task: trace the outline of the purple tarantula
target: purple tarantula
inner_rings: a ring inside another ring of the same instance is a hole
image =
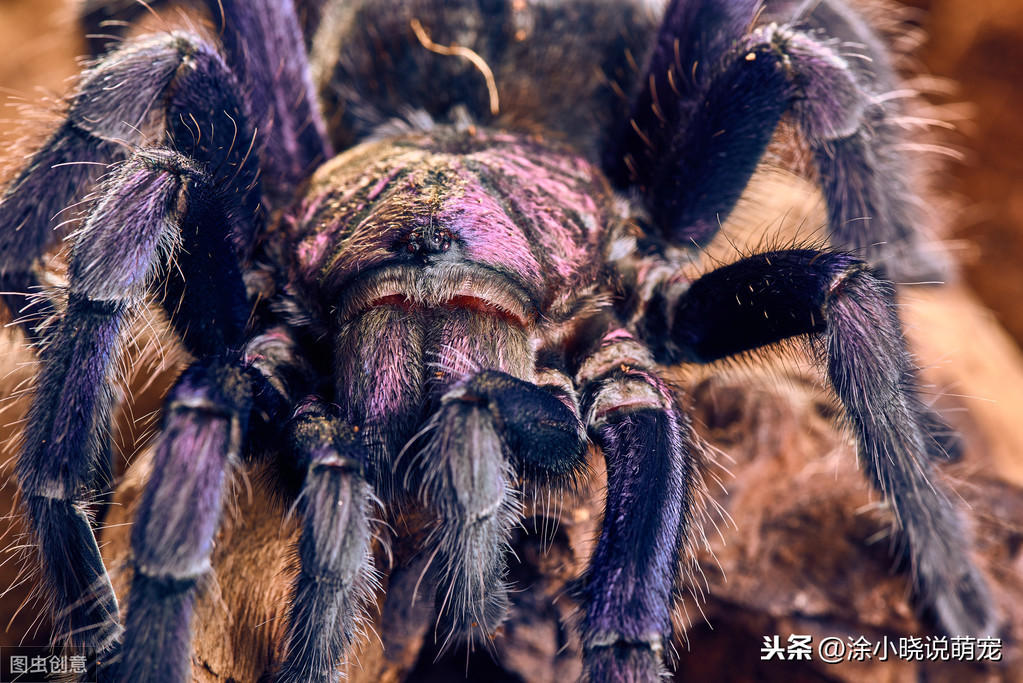
[[[971,561],[958,513],[931,470],[945,452],[940,420],[919,399],[890,284],[923,263],[890,92],[895,82],[879,40],[841,0],[673,0],[660,10],[642,2],[483,0],[328,0],[303,4],[305,32],[288,0],[208,0],[218,42],[180,31],[130,39],[103,55],[84,73],[60,126],[6,191],[0,206],[0,291],[39,349],[40,369],[17,469],[22,505],[38,551],[57,629],[75,648],[94,653],[103,680],[188,680],[191,614],[236,472],[244,463],[267,462],[276,487],[300,515],[302,529],[289,615],[287,657],[275,681],[331,681],[356,641],[378,577],[373,558],[374,516],[421,503],[437,519],[428,546],[438,622],[450,642],[492,635],[507,614],[507,540],[534,488],[570,488],[583,474],[589,445],[602,451],[607,471],[605,515],[588,569],[576,585],[585,676],[592,681],[659,679],[692,539],[700,470],[690,421],[662,376],[665,365],[712,362],[793,337],[810,337],[858,443],[862,468],[893,509],[916,587],[942,628],[952,633],[988,634],[995,622],[986,584]],[[118,607],[87,512],[109,487],[112,469],[108,431],[114,400],[109,384],[131,318],[151,300],[161,306],[192,360],[166,398],[152,476],[138,506],[131,535],[133,578],[127,605]],[[680,275],[733,209],[784,116],[797,128],[813,159],[828,208],[830,247],[758,252],[693,279]],[[85,198],[89,208],[72,239],[66,291],[36,295],[46,253],[58,237],[54,216]],[[86,2],[85,23],[135,18],[142,4]]]

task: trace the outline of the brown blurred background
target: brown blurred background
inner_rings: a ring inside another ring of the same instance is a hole
[[[956,194],[962,209],[949,215],[946,235],[962,267],[966,288],[948,296],[969,298],[973,291],[1010,334],[1015,344],[974,312],[960,318],[956,308],[935,308],[910,322],[924,333],[913,338],[917,346],[934,347],[922,354],[934,362],[947,362],[978,378],[976,384],[959,379],[946,381],[941,387],[969,397],[964,408],[979,417],[960,428],[970,433],[993,454],[988,465],[1016,483],[1023,483],[1023,423],[1023,392],[1019,345],[1023,344],[1023,0],[910,0],[920,11],[918,21],[930,38],[918,53],[927,70],[937,77],[935,102],[947,107],[958,128],[947,140],[963,160],[951,163],[938,181],[942,192]],[[3,150],[26,139],[37,140],[54,118],[57,96],[67,90],[67,79],[77,72],[76,58],[85,50],[68,11],[69,0],[0,0],[0,140]],[[2,631],[25,594],[15,591],[0,596],[0,645],[11,644],[28,631],[35,618],[31,608],[22,611],[6,635]],[[23,153],[33,145],[16,144],[9,153],[0,152],[0,181],[23,162]],[[11,439],[9,400],[0,394],[0,444]],[[4,366],[10,368],[27,356],[0,337]],[[7,513],[12,485],[0,489],[0,515]],[[0,592],[10,583],[11,561],[0,567]],[[0,539],[0,548],[15,542],[10,531]],[[948,360],[943,354],[975,344]],[[45,643],[44,629],[29,636]],[[10,458],[11,450],[0,448],[0,458]]]
[[[946,100],[966,103],[969,118],[962,123],[964,161],[949,168],[948,189],[963,195],[966,212],[953,226],[951,237],[963,240],[962,261],[967,281],[1019,343],[1023,341],[1023,162],[1023,3],[1018,0],[930,0],[915,3],[929,10],[922,22],[930,38],[921,55],[928,69],[937,76],[951,79],[952,88]]]

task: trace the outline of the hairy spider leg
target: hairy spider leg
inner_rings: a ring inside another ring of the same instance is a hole
[[[168,149],[143,149],[113,171],[99,191],[100,196],[75,240],[70,258],[67,310],[47,333],[40,354],[42,368],[26,428],[24,448],[16,466],[25,507],[40,548],[45,585],[52,600],[57,630],[77,646],[102,651],[110,647],[118,631],[116,604],[92,534],[81,525],[96,488],[95,473],[110,465],[100,463],[110,417],[110,380],[125,324],[154,291],[156,278],[165,276],[164,305],[187,347],[196,357],[224,357],[241,343],[250,310],[236,252],[255,230],[259,192],[255,159],[233,136],[246,139],[246,124],[239,107],[236,84],[217,54],[197,41],[172,35],[144,45],[163,45],[151,54],[177,64],[167,99],[168,132],[175,147],[189,150],[196,162]],[[69,564],[63,558],[81,556],[83,561]],[[119,84],[129,89],[133,82],[127,79]],[[198,119],[209,126],[195,129]],[[120,51],[108,59],[121,60]]]
[[[360,432],[335,415],[335,408],[310,395],[298,406],[281,439],[275,431],[268,440],[253,435],[261,428],[270,430],[285,416],[290,394],[311,381],[294,338],[284,328],[273,328],[250,339],[240,356],[197,361],[185,372],[169,396],[153,471],[135,517],[132,538],[135,568],[121,654],[107,659],[119,680],[189,680],[192,674],[189,654],[192,608],[197,592],[210,570],[210,557],[223,512],[226,490],[240,462],[239,453],[256,441],[273,451],[273,444],[282,443],[288,457],[276,464],[288,497],[297,490],[295,506],[303,520],[296,575],[288,615],[287,656],[274,681],[338,681],[343,658],[363,634],[367,606],[379,585],[371,554],[371,511],[375,497],[363,474],[368,452]]]
[[[233,361],[215,358],[195,362],[183,373],[169,395],[164,410],[164,419],[151,473],[134,518],[131,536],[133,573],[126,614],[123,642],[118,655],[101,657],[100,667],[112,667],[119,681],[191,681],[191,618],[198,589],[211,570],[210,559],[234,471],[240,466],[243,441],[253,404],[252,379]]]
[[[89,56],[96,58],[117,47],[133,25],[154,11],[160,12],[168,6],[175,4],[175,0],[148,0],[144,3],[137,0],[77,0],[77,18],[81,35],[85,37]],[[290,4],[294,6],[294,13],[300,20],[301,28],[309,33],[314,32],[322,17],[323,9],[318,5],[319,0],[297,0]],[[219,22],[222,17],[217,2],[206,2],[214,20]],[[278,25],[274,20],[277,15],[271,15],[265,24],[270,27]],[[291,56],[286,50],[278,53]]]
[[[211,197],[214,181],[183,158],[165,150],[142,151],[116,170],[72,251],[68,308],[41,351],[42,373],[30,413],[18,473],[25,506],[40,547],[47,588],[51,592],[59,633],[69,634],[75,646],[107,650],[117,633],[117,609],[91,532],[68,522],[62,530],[61,515],[77,519],[85,517],[97,444],[105,442],[110,406],[108,382],[124,325],[152,287],[153,278],[174,259],[183,270],[204,272],[208,281],[189,282],[192,289],[184,300],[203,299],[202,308],[168,302],[174,326],[185,331],[186,345],[200,329],[210,334],[190,349],[198,355],[225,358],[245,328],[244,288],[237,271],[216,263],[235,254],[225,233],[232,222],[222,209],[231,200]],[[149,639],[161,631],[148,618],[190,611],[191,595],[207,556],[220,509],[218,479],[209,468],[225,467],[228,454],[238,451],[238,421],[248,419],[247,397],[234,395],[229,399],[207,397],[203,391],[226,392],[232,387],[227,378],[201,384],[192,379],[196,371],[183,377],[172,394],[165,433],[158,450],[157,467],[174,467],[174,472],[157,472],[147,488],[132,536],[136,563],[127,624],[134,626],[123,654],[124,671],[140,673],[167,644]],[[187,526],[168,524],[161,514],[152,525],[144,521],[153,505],[161,505],[169,495],[191,513]],[[202,239],[201,251],[190,231],[220,234],[220,253]],[[95,571],[78,576],[82,566],[61,561],[63,553],[83,555]],[[182,627],[164,626],[187,641],[187,613]],[[183,504],[182,490],[196,495],[193,505]],[[210,260],[199,268],[188,262],[205,258]],[[124,226],[131,226],[131,240],[124,239]],[[204,519],[202,506],[215,500]],[[171,666],[171,652],[159,666]]]
[[[941,627],[950,634],[990,635],[995,629],[995,613],[985,581],[969,560],[969,536],[932,466],[925,426],[928,411],[916,394],[915,369],[906,348],[896,310],[893,286],[870,270],[862,261],[845,253],[810,250],[788,250],[758,254],[707,273],[687,287],[673,287],[669,280],[657,287],[648,305],[653,310],[640,334],[652,344],[661,363],[709,362],[799,335],[816,335],[819,358],[841,403],[858,444],[859,459],[874,486],[891,504],[921,597],[933,607]],[[931,450],[940,446],[930,441]]]
[[[311,79],[304,39],[293,2],[266,0],[205,0],[204,5],[214,23],[227,63],[242,84],[253,125],[263,135],[261,152],[265,180],[271,193],[280,192],[286,200],[292,188],[302,182],[318,164],[334,156]],[[117,45],[132,24],[151,12],[173,4],[170,0],[150,0],[144,3],[133,0],[85,0],[79,3],[78,18],[89,41],[90,54],[98,56]],[[303,11],[318,14],[310,3],[303,3]]]
[[[762,3],[746,0],[722,4],[708,0],[675,0],[669,7],[629,118],[604,159],[611,178],[620,187],[637,186],[645,193],[654,221],[667,239],[679,244],[704,244],[714,236],[747,185],[783,115],[791,111],[815,158],[829,214],[829,233],[832,246],[850,250],[894,277],[941,277],[940,265],[933,255],[920,255],[915,209],[907,198],[906,171],[896,150],[900,137],[893,121],[900,113],[883,89],[890,88],[891,76],[883,54],[858,18],[828,2],[813,3],[810,15],[782,25],[772,23],[750,31]],[[844,36],[864,43],[840,43],[828,35]]]
[[[255,118],[254,125],[273,129],[264,139],[266,147],[261,156],[263,173],[272,192],[282,192],[285,199],[290,199],[293,189],[308,177],[318,165],[334,156],[318,104],[306,54],[304,39],[296,17],[294,3],[277,0],[206,0],[206,4],[220,31],[220,38],[228,63],[244,85],[250,111]]]
[[[747,184],[788,102],[777,94],[778,88],[788,84],[784,74],[778,73],[776,56],[769,53],[761,60],[741,60],[735,41],[744,39],[751,27],[759,0],[720,2],[700,0],[674,0],[667,7],[655,43],[632,103],[628,119],[620,124],[619,131],[605,153],[604,164],[610,179],[618,188],[639,187],[649,204],[658,228],[681,244],[707,242],[718,230],[718,213],[727,214]],[[716,159],[713,173],[708,173],[691,160]]]
[[[251,338],[240,353],[228,351],[218,356],[196,360],[182,374],[168,395],[151,474],[135,513],[131,537],[133,570],[122,644],[100,660],[100,680],[188,681],[193,677],[190,652],[193,608],[198,593],[210,575],[212,551],[236,472],[256,441],[271,449],[279,442],[276,425],[286,417],[290,392],[304,381],[307,370],[296,354],[297,345],[285,329],[272,328]],[[324,563],[305,544],[301,550],[301,561]],[[308,606],[297,596],[293,611]],[[271,440],[261,439],[260,430],[272,431]],[[305,488],[303,496],[316,496],[314,487]],[[299,471],[310,462],[295,463]]]
[[[52,599],[58,631],[78,646],[105,649],[116,632],[116,605],[90,529],[82,524],[87,516],[84,506],[96,491],[96,472],[110,469],[99,459],[110,456],[106,446],[111,394],[108,383],[115,361],[119,338],[130,308],[137,304],[173,241],[162,220],[173,206],[182,185],[180,177],[151,172],[148,158],[138,157],[121,168],[110,184],[114,191],[98,204],[83,232],[96,241],[81,241],[72,254],[67,309],[40,352],[41,369],[17,467],[19,484],[27,513],[38,540],[47,590]],[[145,211],[133,217],[134,240],[118,239],[124,216],[119,213],[127,207],[161,210],[157,216]],[[64,559],[80,556],[87,559],[72,564]],[[93,568],[76,578],[82,567]]]
[[[335,681],[339,679],[341,663],[364,634],[367,606],[380,585],[373,565],[371,516],[376,498],[365,475],[369,457],[362,431],[334,413],[336,408],[315,397],[309,397],[300,404],[288,428],[288,464],[303,481],[296,503],[303,523],[299,550],[300,570],[294,584],[289,617],[287,658],[276,680],[284,682]]]
[[[68,231],[61,228],[72,223],[75,205],[108,164],[125,156],[154,135],[159,142],[161,128],[191,127],[190,134],[170,136],[179,151],[196,147],[212,152],[215,145],[252,150],[237,182],[241,186],[252,185],[255,160],[261,156],[270,193],[285,197],[323,161],[333,155],[316,102],[301,32],[291,2],[212,0],[208,3],[212,17],[222,22],[220,35],[227,57],[228,69],[214,50],[195,37],[171,34],[132,40],[108,54],[85,73],[71,101],[64,124],[56,130],[0,198],[0,298],[30,338],[39,340],[40,325],[54,310],[49,299],[31,295],[41,287],[39,272],[43,255]],[[129,20],[147,6],[134,2],[100,10],[91,3],[82,4],[83,16],[127,14]],[[155,117],[169,93],[180,102],[190,99],[201,106],[191,109],[171,106],[165,118]],[[213,125],[199,112],[222,111]],[[53,215],[54,207],[70,210]],[[248,200],[259,202],[258,192]],[[243,241],[253,235],[235,235]]]
[[[131,43],[86,71],[69,106],[66,120],[31,158],[27,166],[11,184],[0,201],[0,286],[6,306],[31,338],[39,339],[39,326],[54,309],[48,299],[30,296],[40,285],[38,274],[41,258],[66,232],[76,213],[74,207],[109,163],[126,155],[146,138],[151,110],[160,106],[162,98],[178,77],[178,69],[199,46],[178,39],[161,36]]]
[[[656,681],[665,675],[664,656],[672,641],[672,612],[692,540],[694,500],[701,483],[695,460],[695,441],[686,416],[680,409],[672,392],[657,375],[655,360],[648,349],[628,332],[613,323],[597,345],[583,358],[576,376],[584,419],[591,438],[603,451],[607,474],[605,510],[599,540],[578,589],[585,610],[581,626],[586,681]]]
[[[798,31],[817,36],[826,35],[832,39],[808,42],[801,36],[793,37],[790,49],[798,55],[795,80],[801,89],[791,107],[799,125],[809,141],[828,210],[831,246],[851,251],[881,273],[898,281],[940,280],[949,272],[944,254],[921,243],[919,197],[910,187],[912,175],[906,165],[905,134],[898,120],[904,116],[896,78],[885,46],[852,8],[837,0],[827,0],[803,4],[810,12],[791,21]],[[789,38],[783,28],[778,39],[783,45]]]
[[[679,245],[709,240],[732,209],[781,117],[790,108],[818,160],[829,213],[832,241],[852,241],[858,255],[878,261],[888,248],[880,243],[909,239],[903,217],[911,214],[902,179],[885,180],[900,172],[884,160],[893,153],[894,133],[865,71],[854,71],[821,34],[773,23],[735,38],[734,48],[719,33],[742,24],[742,13],[732,14],[698,0],[672,2],[628,127],[609,161],[613,179],[645,189],[654,218],[666,237]],[[953,506],[933,482],[928,453],[939,453],[944,444],[924,438],[924,430],[942,423],[914,394],[914,369],[905,348],[890,285],[852,256],[818,251],[792,251],[758,255],[706,275],[691,285],[667,279],[646,304],[637,288],[642,263],[619,259],[624,287],[636,295],[618,302],[662,362],[711,360],[797,335],[821,331],[828,343],[827,365],[832,382],[858,436],[862,460],[875,486],[892,502],[903,529],[918,586],[950,633],[982,633],[994,623],[984,581],[971,566]],[[828,2],[811,4],[823,13],[809,19],[844,37],[866,30]],[[685,28],[694,16],[716,27],[710,42],[686,41]],[[848,237],[848,223],[870,211],[870,228]],[[746,2],[728,6],[752,16],[760,4]],[[870,137],[871,125],[885,120],[881,136]],[[660,105],[677,90],[680,98],[672,105]],[[906,264],[884,263],[889,274]],[[689,77],[688,90],[677,85]]]

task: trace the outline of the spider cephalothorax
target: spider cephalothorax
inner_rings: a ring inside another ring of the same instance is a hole
[[[101,674],[119,680],[185,680],[192,609],[229,496],[231,474],[246,460],[262,460],[303,521],[280,680],[333,680],[353,647],[377,578],[372,549],[379,511],[421,505],[436,519],[427,545],[441,634],[452,640],[492,634],[507,614],[506,546],[524,499],[539,487],[569,488],[584,474],[583,455],[595,445],[607,463],[606,503],[599,536],[576,594],[584,670],[591,681],[657,679],[692,538],[698,485],[697,445],[677,392],[661,376],[666,364],[711,362],[796,336],[810,336],[859,445],[863,468],[894,509],[920,592],[949,632],[984,632],[994,623],[984,581],[971,563],[957,513],[930,470],[941,448],[928,432],[939,422],[918,399],[889,280],[870,265],[884,258],[887,276],[924,268],[903,169],[883,47],[840,0],[807,3],[675,0],[662,9],[638,2],[306,2],[306,41],[290,1],[209,2],[217,44],[187,32],[126,40],[86,70],[60,127],[6,192],[0,205],[0,286],[40,350],[40,373],[17,467],[23,507],[35,539],[58,630],[76,647],[97,651]],[[110,377],[130,316],[153,299],[194,359],[167,396],[152,474],[133,520],[131,590],[126,607],[118,607],[86,513],[109,473]],[[678,272],[732,210],[783,116],[789,116],[815,162],[828,208],[830,247],[756,253],[691,280]],[[53,236],[49,218],[93,189],[98,167],[107,170],[73,239],[66,289],[25,305]],[[113,3],[88,2],[85,20],[136,11]]]

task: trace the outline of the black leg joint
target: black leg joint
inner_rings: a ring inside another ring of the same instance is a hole
[[[848,273],[867,269],[862,262],[847,254],[822,252],[814,250],[786,250],[755,255],[708,273],[695,281],[685,293],[674,302],[661,290],[651,303],[657,313],[645,322],[641,334],[651,343],[660,362],[709,362],[775,343],[794,336],[817,333],[825,329],[827,303]],[[662,328],[667,322],[669,328],[667,336]]]
[[[526,474],[543,479],[568,477],[579,470],[585,442],[580,418],[553,390],[520,380],[505,373],[491,370],[480,372],[460,388],[448,394],[446,399],[486,405],[509,449],[510,454]]]

